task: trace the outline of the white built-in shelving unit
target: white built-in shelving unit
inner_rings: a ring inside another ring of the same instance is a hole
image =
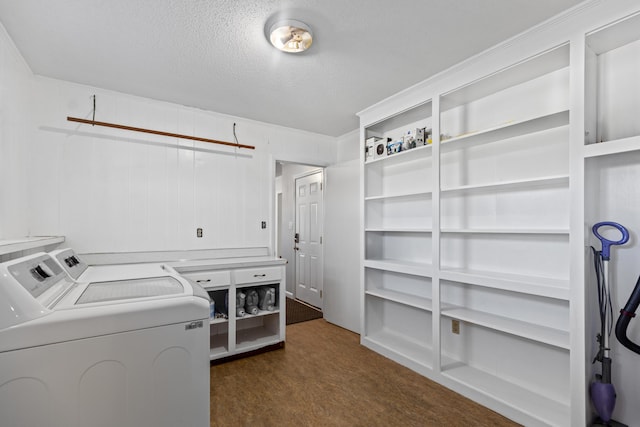
[[[640,171],[640,14],[623,14],[620,20],[600,21],[614,13],[611,5],[586,5],[564,18],[562,31],[552,25],[512,41],[361,112],[362,290],[362,344],[526,425],[584,426],[593,420],[587,389],[593,374],[590,362],[595,354],[596,318],[590,281],[589,228],[595,222],[605,220],[624,222],[632,230],[632,245],[640,234],[640,194],[636,189]],[[432,144],[373,158],[364,154],[365,140],[375,137],[397,141],[408,132],[423,127],[433,129]],[[640,249],[618,250],[629,264],[617,267],[616,274],[628,281],[614,306],[623,306],[640,272],[631,268],[640,258]],[[623,396],[619,418],[628,424],[640,416],[632,396]],[[640,381],[640,374],[623,373],[614,365],[614,379],[630,390]],[[628,367],[634,365],[632,353],[621,356]],[[618,4],[623,13],[630,3]]]

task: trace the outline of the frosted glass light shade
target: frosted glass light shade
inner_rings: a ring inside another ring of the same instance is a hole
[[[269,31],[269,38],[272,45],[278,49],[285,52],[294,53],[302,52],[308,49],[312,43],[312,33],[310,27],[302,22],[293,20],[287,20],[283,21],[279,21],[272,25]]]

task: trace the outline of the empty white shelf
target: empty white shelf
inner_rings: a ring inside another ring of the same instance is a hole
[[[383,228],[366,228],[365,231],[368,232],[390,232],[411,233],[432,233],[432,229],[422,228],[409,228],[389,227],[385,227]]]
[[[363,341],[382,347],[389,352],[393,353],[429,368],[432,368],[432,349],[426,345],[392,331],[382,329],[363,337]]]
[[[475,146],[507,139],[514,137],[550,129],[570,124],[569,123],[569,111],[565,110],[536,118],[508,123],[477,132],[469,133],[447,139],[441,142],[443,149],[450,150],[461,147],[459,146],[466,143],[465,147]]]
[[[460,307],[451,308],[447,307],[442,310],[442,315],[448,317],[464,321],[499,331],[526,338],[568,350],[569,348],[569,332],[544,326],[483,312]]]
[[[451,367],[443,367],[442,375],[462,384],[481,393],[489,396],[500,402],[549,425],[562,426],[570,425],[570,410],[568,402],[561,402],[543,395],[533,392],[521,386],[509,382],[499,377],[464,364],[459,364]]]
[[[569,229],[500,229],[496,228],[490,229],[491,228],[483,229],[452,229],[446,228],[441,230],[442,233],[472,234],[521,234],[560,235],[569,234]]]
[[[433,270],[432,265],[428,264],[401,261],[397,260],[376,260],[368,259],[364,261],[364,266],[368,268],[373,268],[381,270],[389,271],[427,277],[431,277]]]
[[[431,299],[394,291],[383,289],[369,289],[364,294],[384,299],[427,311],[432,311],[432,301]]]
[[[216,334],[210,336],[210,359],[217,358],[223,355],[228,352],[228,343],[229,337],[227,333],[222,334]]]
[[[405,198],[409,199],[414,198],[431,198],[433,192],[429,191],[419,191],[421,192],[404,193],[374,196],[365,197],[365,201],[385,200],[394,199],[400,199]]]
[[[484,191],[508,191],[514,189],[535,187],[569,185],[569,175],[554,175],[552,176],[547,176],[530,179],[514,180],[494,183],[473,185],[468,185],[444,188],[440,191],[445,194],[479,192]]]
[[[584,157],[586,158],[603,156],[640,150],[640,135],[626,138],[599,143],[584,145]]]
[[[477,285],[492,288],[546,297],[569,301],[569,281],[566,279],[561,279],[533,276],[529,276],[498,272],[463,269],[448,269],[444,268],[439,275],[441,279]]]
[[[252,328],[236,330],[236,338],[237,342],[236,347],[237,350],[241,349],[244,351],[248,351],[252,349],[260,348],[271,344],[275,344],[281,341],[278,333],[274,333],[264,326],[259,326]]]

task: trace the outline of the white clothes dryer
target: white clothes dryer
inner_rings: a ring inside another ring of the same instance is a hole
[[[124,426],[128,427],[187,426],[200,427],[209,425],[209,364],[208,331],[209,303],[207,293],[172,272],[154,276],[114,279],[108,282],[83,283],[72,280],[49,254],[40,253],[0,264],[0,426],[101,427]]]

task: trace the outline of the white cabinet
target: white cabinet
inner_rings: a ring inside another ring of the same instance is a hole
[[[215,312],[210,319],[210,359],[215,360],[229,357],[267,347],[283,345],[285,338],[285,282],[284,261],[280,259],[257,259],[244,258],[234,259],[213,260],[209,263],[203,261],[178,263],[173,267],[185,277],[198,283],[208,292],[215,307]],[[255,314],[236,315],[236,295],[254,290],[258,293],[268,289],[273,290],[275,305],[259,308]]]

